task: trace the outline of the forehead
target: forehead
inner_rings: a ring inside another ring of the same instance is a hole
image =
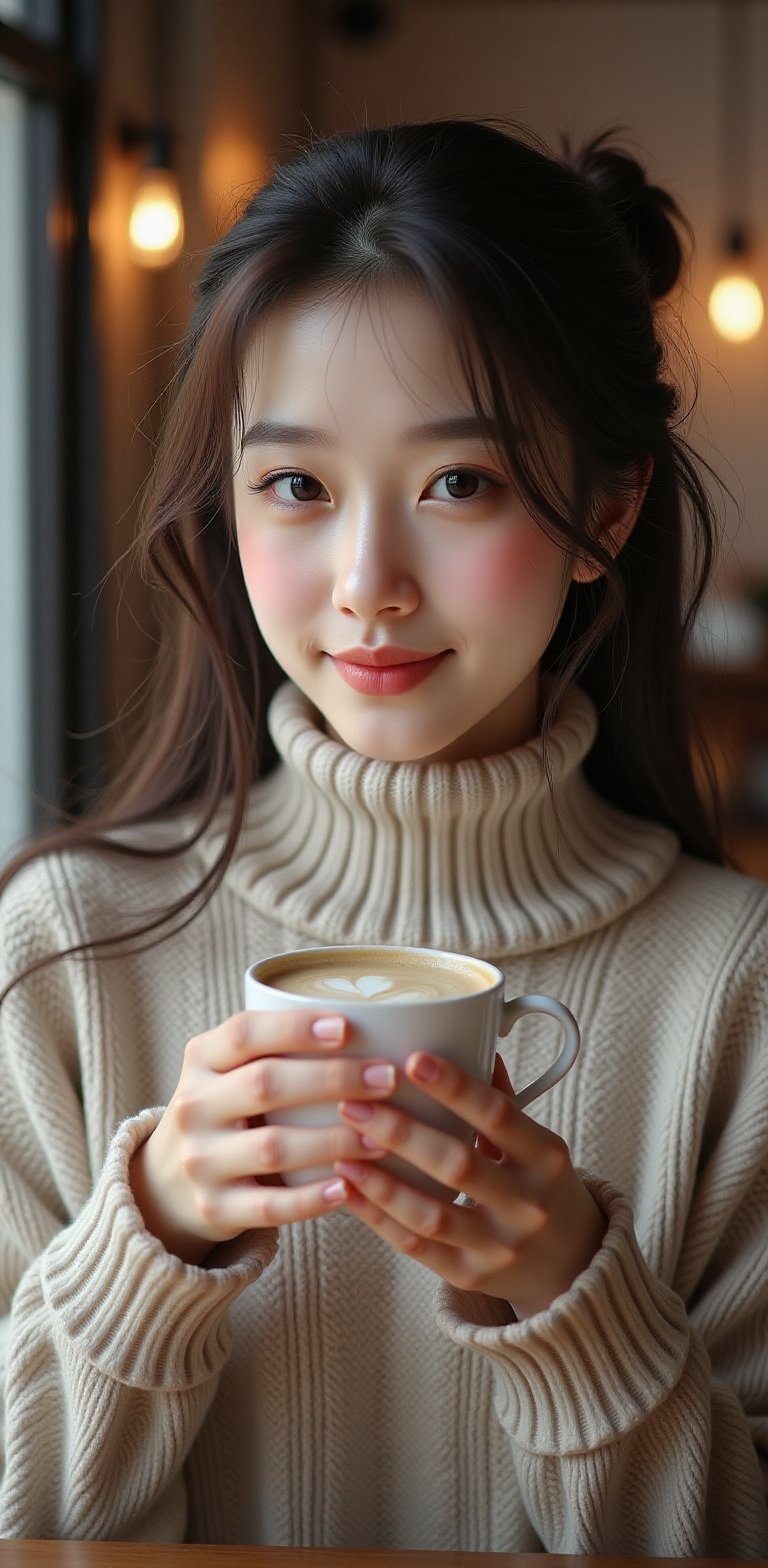
[[[262,414],[323,417],[346,428],[385,420],[391,412],[401,423],[404,411],[460,412],[472,409],[455,337],[436,306],[417,289],[390,288],[378,294],[366,293],[351,301],[305,299],[277,306],[257,327],[244,360],[244,394],[246,415]]]
[[[243,364],[243,431],[262,418],[324,429],[334,442],[365,454],[366,461],[375,459],[386,443],[398,447],[402,432],[425,421],[475,412],[460,353],[460,321],[447,317],[419,287],[397,285],[362,292],[354,301],[304,296],[275,306],[254,330]],[[532,454],[538,482],[547,490],[554,484],[553,504],[562,504],[571,476],[570,436],[549,411],[543,411],[525,391],[525,380],[512,365],[495,366],[511,398],[510,413],[523,447]],[[485,367],[467,332],[463,340],[486,415],[492,407]],[[243,432],[234,433],[236,453]],[[499,455],[492,436],[488,444]]]

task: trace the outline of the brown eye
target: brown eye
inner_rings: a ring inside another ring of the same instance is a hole
[[[299,501],[315,500],[319,497],[315,494],[308,494],[307,489],[311,490],[313,486],[320,490],[324,489],[319,482],[307,474],[296,473],[287,477],[289,492],[292,499]]]
[[[470,495],[474,494],[476,489],[478,476],[467,470],[458,470],[453,473],[444,476],[450,494],[456,499],[466,499]]]
[[[468,501],[486,496],[493,487],[495,482],[474,470],[467,468],[446,471],[433,482],[433,486],[444,482],[448,491],[448,499],[456,501]],[[485,485],[485,489],[478,490],[478,484]],[[439,495],[436,499],[446,499]]]
[[[313,502],[319,498],[315,495],[307,495],[301,492],[307,487],[318,486],[320,490],[324,489],[320,482],[303,472],[290,470],[272,473],[256,484],[248,484],[247,488],[253,493],[266,493],[271,496],[274,505],[288,508],[300,506],[302,502]],[[287,483],[289,487],[289,496],[278,494],[276,486]]]

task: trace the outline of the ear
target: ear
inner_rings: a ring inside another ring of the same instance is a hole
[[[640,469],[638,483],[631,496],[617,495],[608,498],[604,504],[598,532],[599,542],[616,558],[628,540],[643,504],[653,473],[653,459],[648,459],[647,463]],[[603,568],[591,561],[577,556],[571,575],[572,582],[589,583],[598,580],[603,574]]]

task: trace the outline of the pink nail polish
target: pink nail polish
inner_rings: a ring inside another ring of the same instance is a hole
[[[365,1102],[343,1101],[339,1103],[340,1113],[345,1116],[354,1121],[367,1121],[374,1115],[374,1107]]]
[[[435,1082],[438,1078],[440,1074],[440,1068],[436,1061],[431,1057],[422,1055],[417,1060],[412,1069],[412,1076],[418,1080],[431,1083]]]
[[[390,1064],[374,1064],[363,1069],[361,1075],[363,1083],[369,1087],[394,1088],[396,1081],[396,1075],[394,1066]]]
[[[337,1162],[336,1163],[338,1169],[351,1180],[356,1182],[361,1183],[366,1179],[369,1173],[367,1166],[361,1163],[349,1160]]]
[[[335,1045],[340,1043],[343,1039],[345,1027],[345,1021],[342,1017],[325,1016],[314,1021],[311,1027],[311,1032],[314,1038],[326,1045]]]

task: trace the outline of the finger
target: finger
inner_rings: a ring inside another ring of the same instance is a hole
[[[397,1085],[398,1073],[392,1063],[377,1058],[337,1057],[323,1061],[314,1056],[297,1061],[288,1057],[262,1056],[207,1082],[206,1095],[211,1124],[222,1125],[243,1116],[252,1116],[300,1105],[327,1103],[334,1104],[347,1097],[380,1099],[391,1095]],[[370,1075],[382,1081],[368,1081]]]
[[[426,1094],[451,1110],[491,1142],[516,1165],[523,1167],[535,1166],[547,1160],[547,1149],[554,1136],[517,1108],[508,1094],[465,1073],[455,1065],[433,1054],[420,1052],[407,1057],[404,1070],[407,1078]]]
[[[359,1128],[378,1145],[397,1155],[452,1190],[462,1192],[490,1209],[494,1223],[498,1221],[517,1234],[532,1234],[544,1222],[545,1214],[536,1197],[528,1189],[528,1172],[520,1173],[490,1162],[465,1141],[416,1120],[392,1105],[342,1101],[339,1107],[340,1116]]]
[[[228,1232],[233,1236],[247,1230],[289,1224],[319,1216],[341,1206],[349,1197],[349,1188],[342,1178],[335,1175],[324,1180],[294,1187],[260,1183],[249,1179],[217,1190],[201,1206],[201,1217],[206,1226],[214,1227],[219,1235]]]
[[[493,1086],[510,1095],[514,1098],[514,1090],[502,1057],[497,1053],[495,1060],[492,1081]],[[496,1162],[501,1162],[505,1157],[502,1152],[493,1142],[480,1133],[477,1139],[477,1145],[478,1151]]]
[[[339,1159],[362,1161],[374,1159],[384,1151],[367,1149],[361,1142],[361,1135],[351,1128],[342,1124],[320,1129],[293,1128],[276,1124],[238,1132],[227,1131],[207,1136],[198,1149],[193,1148],[186,1156],[185,1169],[188,1176],[203,1185],[223,1185],[239,1179],[321,1166],[331,1166]]]
[[[349,1040],[352,1028],[347,1020],[334,1013],[312,1013],[297,1009],[270,1012],[241,1011],[233,1015],[218,1027],[194,1037],[187,1044],[185,1057],[194,1065],[225,1073],[260,1055],[300,1051],[337,1049]],[[336,1033],[332,1038],[320,1038],[311,1032],[322,1017],[324,1029],[329,1029],[329,1020],[335,1025]]]
[[[357,1186],[351,1186],[345,1206],[394,1250],[408,1256],[415,1258],[425,1266],[445,1278],[451,1278],[451,1263],[460,1256],[458,1249],[453,1249],[440,1242],[430,1241],[404,1226],[390,1214],[368,1199]]]
[[[381,1215],[389,1216],[401,1229],[435,1248],[464,1248],[482,1251],[490,1267],[500,1267],[509,1262],[509,1249],[500,1242],[485,1214],[431,1196],[396,1178],[379,1165],[343,1159],[334,1164],[338,1174],[349,1181]],[[417,1252],[423,1262],[428,1249],[416,1243],[409,1250]],[[387,1229],[387,1239],[391,1239],[392,1232]]]
[[[494,1086],[514,1097],[514,1090],[503,1058],[498,1052],[495,1058],[492,1082]]]
[[[475,1241],[466,1249],[434,1241],[406,1227],[363,1195],[356,1186],[351,1186],[345,1206],[393,1249],[412,1258],[459,1288],[465,1290],[482,1289],[484,1280],[495,1272],[508,1268],[515,1258],[514,1250],[507,1246],[483,1256],[475,1250]]]

